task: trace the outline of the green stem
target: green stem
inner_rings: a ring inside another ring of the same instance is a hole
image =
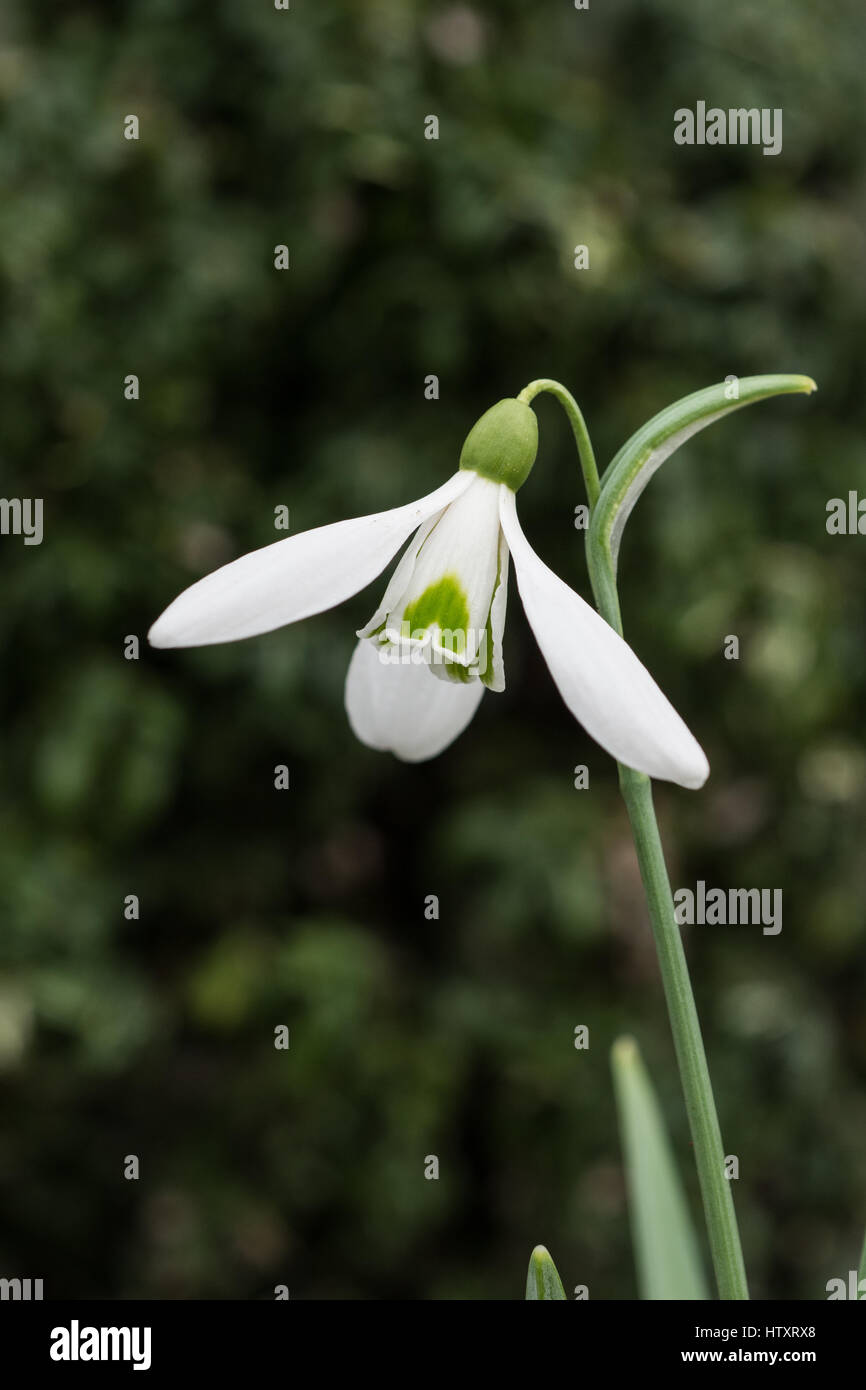
[[[630,819],[653,930],[695,1154],[712,1257],[720,1296],[724,1300],[744,1300],[749,1296],[730,1183],[725,1174],[725,1158],[706,1055],[679,927],[675,920],[671,890],[654,808],[651,781],[646,775],[619,764],[620,786]]]
[[[720,1297],[724,1300],[749,1299],[745,1270],[729,1178],[725,1177],[725,1157],[707,1060],[679,927],[675,919],[673,901],[653,801],[651,780],[644,774],[618,763],[620,787],[627,808],[649,910],[694,1149],[711,1253]],[[588,545],[589,570],[597,605],[603,617],[622,635],[622,626],[615,574],[609,550],[602,542]]]
[[[725,1174],[725,1157],[706,1054],[679,927],[676,923],[671,890],[653,802],[651,780],[644,774],[618,763],[620,786],[631,824],[643,884],[646,895],[694,1149],[711,1252],[720,1297],[724,1300],[748,1300],[747,1282],[730,1183]],[[528,404],[541,392],[551,393],[565,409],[575,438],[591,510],[599,499],[599,479],[594,453],[582,413],[570,393],[558,382],[542,378],[529,384],[517,398]],[[593,540],[595,530],[587,532],[587,555],[591,582],[598,609],[607,622],[622,636],[622,625],[615,570],[610,547],[606,540]]]
[[[644,774],[618,763],[620,787],[627,808],[648,905],[698,1171],[710,1248],[720,1297],[724,1300],[744,1300],[750,1298],[729,1178],[725,1177],[725,1156],[703,1040],[679,927],[675,919],[673,900],[653,802],[651,779]],[[602,544],[588,546],[589,569],[597,604],[602,616],[622,635],[622,623],[615,575],[609,549]]]
[[[594,506],[599,496],[600,484],[596,460],[588,431],[581,411],[571,393],[559,383],[550,379],[537,379],[528,384],[519,394],[517,399],[529,405],[535,397],[544,392],[551,394],[560,403],[569,419],[579,456],[590,508]]]

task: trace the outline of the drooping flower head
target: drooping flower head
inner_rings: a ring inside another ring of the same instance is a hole
[[[690,788],[702,786],[710,770],[701,748],[627,643],[603,618],[544,564],[526,540],[517,516],[516,493],[533,466],[537,449],[537,421],[530,405],[510,397],[493,406],[477,422],[465,441],[458,470],[442,487],[415,502],[391,510],[331,524],[271,544],[230,563],[188,588],[165,610],[148,635],[155,647],[197,646],[255,636],[327,610],[369,585],[411,535],[375,613],[362,630],[346,676],[345,701],[351,727],[362,743],[415,763],[442,752],[469,724],[486,688],[501,693],[505,685],[503,646],[509,563],[513,558],[519,594],[542,653],[566,705],[591,736],[622,764]]]

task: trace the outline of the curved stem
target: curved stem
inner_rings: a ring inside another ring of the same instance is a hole
[[[527,385],[516,398],[527,405],[538,395],[545,392],[551,394],[560,403],[569,419],[579,456],[590,508],[594,507],[600,493],[600,483],[596,461],[589,434],[581,411],[574,398],[568,390],[558,382],[550,379],[537,379]]]
[[[725,1156],[702,1035],[680,932],[675,918],[672,895],[653,803],[651,780],[646,775],[618,763],[620,787],[627,808],[649,910],[698,1171],[710,1247],[720,1297],[724,1300],[746,1300],[749,1295],[730,1183],[725,1174]],[[538,378],[523,389],[517,399],[527,404],[544,391],[554,396],[564,409],[572,427],[591,510],[598,501],[600,489],[597,465],[584,418],[574,398],[558,381]],[[604,619],[622,636],[622,626],[615,567],[607,534],[592,525],[587,533],[587,561],[596,604]]]
[[[711,1253],[720,1297],[724,1300],[746,1300],[749,1294],[730,1182],[725,1175],[725,1157],[706,1054],[679,927],[676,921],[669,880],[653,802],[651,780],[644,774],[618,763],[620,787],[627,808],[649,911],[694,1149]],[[596,603],[604,619],[623,635],[615,573],[609,547],[591,531],[587,535],[587,560]]]

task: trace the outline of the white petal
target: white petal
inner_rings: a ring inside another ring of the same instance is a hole
[[[367,624],[356,632],[358,637],[368,637],[382,627],[388,615],[404,593],[411,577],[419,550],[443,514],[441,510],[426,521],[418,530],[407,547],[387,584],[381,603]]]
[[[506,612],[509,568],[509,549],[504,534],[500,528],[499,541],[498,578],[491,605],[488,623],[488,642],[487,653],[490,669],[481,671],[481,677],[485,685],[494,692],[502,692],[505,688],[503,649],[503,641]]]
[[[414,651],[391,649],[390,656],[406,660],[382,660],[390,653],[369,640],[361,639],[356,647],[348,670],[345,689],[345,702],[350,725],[357,738],[367,746],[380,751],[389,751],[406,762],[420,762],[436,756],[452,743],[470,722],[485,690],[479,679],[468,684],[438,680]]]
[[[400,586],[396,578],[390,587],[382,639],[396,644],[423,647],[436,675],[454,678],[456,667],[463,668],[463,680],[477,675],[479,653],[482,648],[499,571],[499,547],[500,529],[498,496],[501,485],[473,473],[471,486],[444,510],[416,552],[411,566],[400,565]],[[374,631],[379,624],[374,622],[364,632]]]
[[[517,516],[514,493],[503,487],[501,502],[502,526],[513,556],[520,595],[540,648],[565,703],[590,735],[622,764],[693,789],[702,786],[710,769],[703,751],[633,651],[604,619],[549,569],[534,552],[523,534]]]
[[[428,518],[445,507],[471,484],[474,474],[459,471],[433,493],[401,507],[320,527],[265,546],[223,567],[186,589],[159,617],[147,636],[154,647],[197,646],[240,639],[264,633],[331,608],[365,587],[380,573],[409,534]]]

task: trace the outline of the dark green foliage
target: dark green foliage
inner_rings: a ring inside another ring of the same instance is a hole
[[[703,793],[658,789],[673,883],[784,889],[784,929],[693,927],[688,942],[727,1149],[741,1160],[736,1196],[754,1296],[812,1298],[856,1265],[866,1205],[866,973],[863,900],[866,895],[866,538],[826,535],[826,500],[866,486],[863,20],[861,0],[655,3],[424,5],[402,0],[297,0],[283,13],[264,0],[147,0],[47,5],[8,0],[0,39],[0,495],[45,498],[45,543],[1,536],[0,961],[0,1274],[44,1277],[46,1296],[270,1298],[280,1282],[297,1298],[519,1298],[526,1253],[544,1233],[568,1290],[586,1283],[593,1299],[636,1295],[607,1052],[622,1030],[639,1037],[694,1199],[694,1175],[654,957],[614,767],[566,715],[511,591],[504,695],[487,695],[469,732],[434,764],[406,767],[354,743],[341,704],[352,640],[385,584],[304,625],[231,647],[122,656],[179,590],[223,561],[274,538],[274,507],[289,505],[293,531],[413,499],[445,480],[475,419],[538,375],[561,379],[581,402],[601,463],[658,408],[732,373],[804,372],[818,380],[818,396],[754,406],[689,443],[649,485],[622,546],[620,586],[626,634],[708,752],[713,774]],[[552,400],[539,399],[539,460],[519,499],[526,533],[550,565],[589,594],[574,507],[583,500],[569,429]],[[672,113],[697,101],[784,108],[784,150],[676,148]],[[722,659],[727,634],[740,636],[740,662]],[[274,791],[273,767],[285,763],[292,790]],[[126,895],[141,896],[141,920],[124,920]],[[126,1154],[139,1155],[141,1179],[123,1180]],[[141,121],[138,143],[121,138],[128,113]],[[590,790],[573,790],[574,766],[587,763]],[[123,399],[127,374],[140,376],[141,400]],[[292,269],[274,270],[274,246],[286,243]],[[290,1051],[273,1048],[277,1024],[291,1028]],[[439,115],[440,140],[422,138],[427,114]],[[572,1046],[577,1025],[590,1027],[589,1051]],[[424,399],[427,375],[440,377],[440,400]],[[423,1178],[429,1154],[440,1158],[439,1182]],[[572,268],[582,242],[591,268]]]

